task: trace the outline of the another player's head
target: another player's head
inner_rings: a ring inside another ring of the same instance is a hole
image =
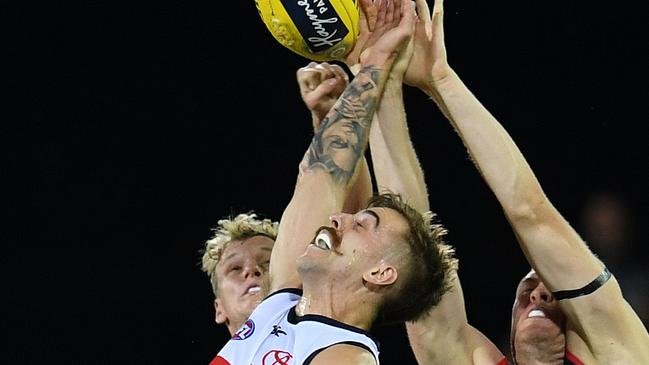
[[[371,198],[366,208],[353,215],[342,213],[333,215],[328,226],[320,227],[312,243],[298,260],[298,268],[305,287],[316,288],[330,287],[346,295],[364,298],[362,302],[372,304],[369,308],[358,309],[374,311],[376,322],[381,324],[415,320],[439,302],[442,296],[450,287],[450,274],[456,265],[452,249],[443,242],[445,231],[441,225],[432,223],[433,214],[423,215],[402,201],[399,195],[384,193]]]
[[[516,357],[532,353],[555,353],[546,349],[557,347],[563,348],[565,344],[565,327],[566,319],[551,291],[546,287],[533,269],[520,281],[516,291],[516,296],[512,310],[511,337],[511,345],[512,357],[516,363]]]
[[[202,258],[202,270],[208,274],[215,297],[214,303],[215,311],[215,322],[226,325],[232,335],[241,326],[261,300],[262,281],[266,275],[273,245],[277,235],[278,224],[268,219],[258,219],[254,213],[240,214],[233,218],[219,220],[213,237],[206,241]]]

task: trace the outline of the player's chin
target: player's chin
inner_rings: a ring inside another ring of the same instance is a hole
[[[252,312],[261,301],[262,300],[261,295],[257,294],[253,295],[249,295],[244,298],[240,303],[241,308],[245,308],[248,312]]]
[[[561,335],[562,331],[560,326],[549,318],[528,318],[519,324],[516,337],[522,340],[524,339],[531,342],[537,342],[550,339]]]
[[[324,264],[323,261],[330,253],[330,252],[321,249],[314,246],[310,245],[303,254],[297,260],[297,270],[302,274],[317,272],[321,272]]]

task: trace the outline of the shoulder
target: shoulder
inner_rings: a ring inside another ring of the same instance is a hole
[[[300,299],[302,295],[302,290],[298,288],[284,288],[275,291],[267,295],[260,303],[253,313],[257,311],[257,309],[263,308],[268,310],[268,308],[275,311],[279,310],[284,307],[288,308],[296,304]]]
[[[336,344],[321,351],[315,355],[309,365],[349,364],[358,365],[378,365],[378,362],[373,353],[372,353],[366,348],[352,344],[342,343],[340,344]]]
[[[287,288],[278,290],[266,296],[252,312],[248,318],[254,322],[263,323],[273,320],[279,316],[285,315],[286,312],[296,305],[299,301],[302,293],[301,289],[291,288]]]
[[[301,297],[303,292],[301,288],[293,287],[288,287],[280,289],[270,292],[262,301],[277,300],[287,300],[292,301],[299,300]]]

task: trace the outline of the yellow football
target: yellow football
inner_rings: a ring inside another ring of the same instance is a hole
[[[359,10],[357,0],[255,0],[260,17],[274,38],[285,47],[307,59],[319,62],[341,60],[351,51],[357,39],[359,30],[358,24],[359,18]]]

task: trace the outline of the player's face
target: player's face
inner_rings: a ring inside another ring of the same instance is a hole
[[[343,280],[348,279],[359,282],[359,275],[366,275],[374,268],[379,268],[383,265],[396,265],[392,252],[399,251],[408,229],[408,225],[404,217],[396,211],[388,208],[369,208],[352,215],[344,213],[332,215],[328,226],[320,228],[316,233],[313,241],[307,248],[304,254],[298,259],[298,265],[301,272],[316,272],[320,275],[339,278]]]
[[[559,308],[558,303],[540,279],[538,275],[532,270],[521,281],[518,286],[515,300],[512,312],[512,338],[516,349],[522,348],[522,344],[542,344],[558,341],[560,342],[564,340],[565,317]]]
[[[240,241],[234,241],[229,244],[224,251],[221,259],[216,268],[217,280],[217,296],[215,300],[216,318],[216,323],[225,323],[232,335],[248,317],[261,300],[262,281],[267,272],[274,241],[268,237],[259,235]]]

